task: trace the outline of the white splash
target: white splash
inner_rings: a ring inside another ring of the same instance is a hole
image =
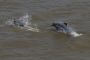
[[[24,26],[25,27],[31,24],[31,22],[29,22],[29,18],[30,18],[32,17],[27,14],[23,16],[16,20],[18,21],[18,22],[23,24]],[[30,19],[30,20],[31,20],[32,19]]]
[[[6,24],[4,25],[14,26],[13,20],[11,19],[10,19],[4,23]]]
[[[78,33],[73,29],[69,27],[69,32],[67,33],[73,37],[78,37],[84,35],[80,33]]]
[[[83,34],[75,32],[76,31],[72,31],[71,33],[70,31],[70,35],[74,37],[78,37],[82,35],[83,35]]]
[[[34,28],[29,26],[24,28],[25,29],[28,31],[31,30],[29,31],[38,32],[41,31],[37,28]]]
[[[16,19],[12,19],[8,20],[5,24],[11,26],[17,27],[21,29],[28,30],[35,32],[39,32],[39,30],[36,25],[34,29],[31,25],[32,16],[30,14],[30,17],[27,13],[26,15],[19,17],[21,18]],[[22,25],[24,26],[21,26]]]

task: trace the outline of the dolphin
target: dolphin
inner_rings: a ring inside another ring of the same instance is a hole
[[[57,32],[61,32],[69,35],[75,37],[81,36],[83,34],[80,34],[75,31],[70,27],[68,27],[68,23],[64,22],[59,22],[61,23],[57,22],[59,23],[56,22],[52,23],[51,27],[52,26],[53,26]]]

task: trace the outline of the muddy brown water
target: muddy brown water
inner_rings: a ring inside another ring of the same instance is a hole
[[[90,60],[90,1],[88,0],[0,0],[0,60]],[[39,32],[26,31],[20,30],[18,28],[18,30],[11,27],[6,26],[2,26],[7,20],[13,18],[11,17],[16,18],[24,14],[27,13],[30,15],[32,15],[32,23],[39,25],[37,26],[42,30]],[[63,21],[68,22],[68,24],[74,28],[80,33],[84,34],[85,35],[75,38],[70,37],[61,33],[56,32],[54,31],[48,30],[50,24],[55,21]]]

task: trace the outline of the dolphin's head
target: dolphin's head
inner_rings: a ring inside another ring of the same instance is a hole
[[[63,22],[64,23],[52,23],[51,27],[52,25],[57,31],[66,32],[68,31],[67,27],[67,23]]]

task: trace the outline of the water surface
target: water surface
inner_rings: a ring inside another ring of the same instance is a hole
[[[53,0],[0,0],[0,60],[90,60],[90,25],[90,1],[88,0]],[[17,18],[25,14],[25,13],[29,13],[27,14],[32,15],[32,22],[33,24],[37,24],[41,31],[39,32],[26,31],[9,27],[5,25],[4,24],[6,20],[13,18]],[[84,35],[80,37],[74,38],[68,37],[70,36],[64,35],[64,34],[49,30],[47,29],[51,26],[48,25],[55,21],[64,21],[69,23],[69,25],[76,29],[79,33],[83,33]],[[2,26],[3,25],[5,26]]]

